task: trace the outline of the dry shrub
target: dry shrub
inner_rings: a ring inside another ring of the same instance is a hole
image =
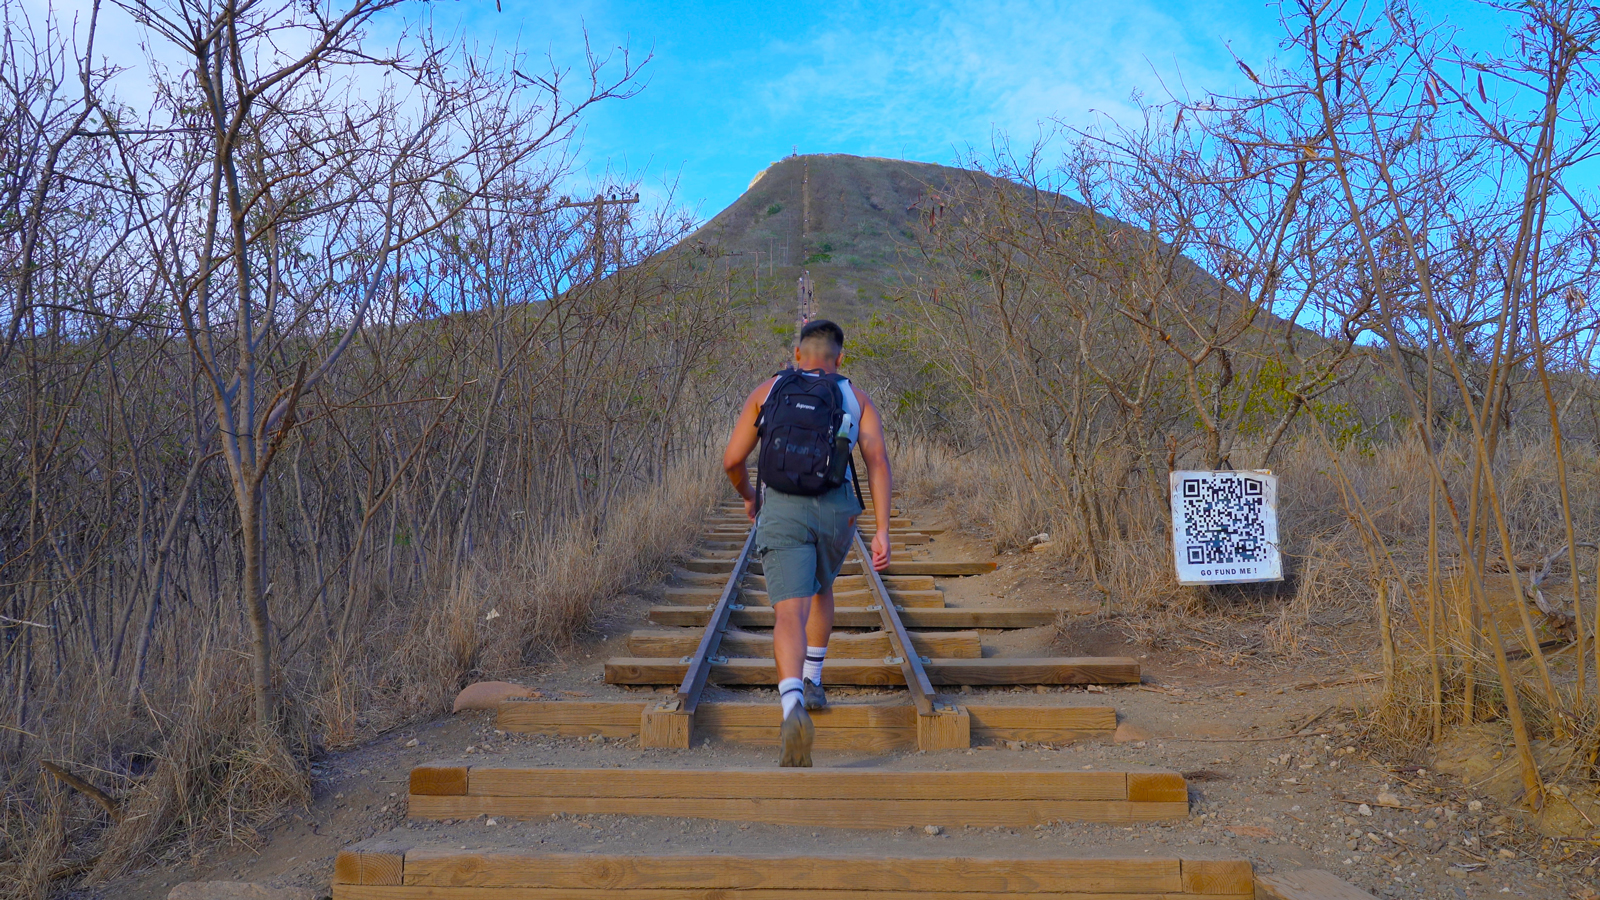
[[[909,497],[945,512],[963,531],[990,541],[997,553],[1025,546],[1029,536],[1049,531],[1053,544],[1040,555],[1104,594],[1108,613],[1149,618],[1158,633],[1180,628],[1194,615],[1228,610],[1241,602],[1273,617],[1265,632],[1271,651],[1287,655],[1307,648],[1311,628],[1332,631],[1371,622],[1376,593],[1369,556],[1341,488],[1341,477],[1348,478],[1351,492],[1361,497],[1396,562],[1419,591],[1425,586],[1428,512],[1427,460],[1414,442],[1332,448],[1318,438],[1305,436],[1281,445],[1273,459],[1280,486],[1279,522],[1287,578],[1279,591],[1193,590],[1176,584],[1163,484],[1153,491],[1148,477],[1117,489],[1118,475],[1128,472],[1128,460],[1114,455],[1092,461],[1094,496],[1109,522],[1095,540],[1097,573],[1087,557],[1089,543],[1071,498],[1050,479],[1025,475],[1046,470],[1038,459],[1025,468],[1010,454],[983,448],[960,453],[932,442],[902,442],[895,450],[896,480]],[[1520,559],[1538,559],[1563,546],[1551,446],[1542,440],[1506,440],[1502,481]],[[1593,455],[1569,462],[1569,481],[1590,506],[1575,511],[1581,541],[1600,532],[1600,466]],[[1450,477],[1464,481],[1470,476],[1467,449],[1458,442],[1447,455],[1458,462]],[[1456,547],[1441,545],[1446,567],[1452,565]],[[1420,623],[1413,614],[1408,625],[1414,633]]]
[[[328,666],[313,699],[328,746],[343,746],[412,716],[446,711],[457,691],[472,680],[512,677],[589,630],[617,596],[666,570],[671,560],[684,554],[696,541],[703,517],[723,495],[726,483],[717,464],[705,450],[691,454],[659,480],[619,499],[601,518],[593,515],[567,520],[550,534],[527,535],[503,549],[482,552],[460,570],[453,586],[446,581],[412,606],[408,614],[373,626],[359,647],[345,651],[345,664]]]
[[[540,654],[566,645],[573,637],[586,631],[605,610],[604,602],[665,571],[672,560],[680,556],[697,540],[702,518],[726,492],[726,480],[709,454],[674,472],[670,478],[628,498],[597,524],[589,517],[572,523],[559,534],[530,544],[504,565],[477,569],[472,591],[463,591],[464,603],[477,614],[476,670],[486,673],[507,673],[520,668]],[[502,614],[490,623],[483,620],[490,608]]]
[[[195,854],[220,840],[248,841],[287,805],[310,801],[305,746],[291,746],[282,736],[263,734],[254,726],[247,656],[226,647],[219,626],[195,630],[204,645],[193,671],[172,681],[159,681],[133,703],[111,704],[111,695],[84,697],[57,735],[61,742],[48,754],[32,743],[33,751],[6,778],[5,832],[16,838],[16,855],[6,896],[43,899],[68,879],[85,874],[90,881],[114,876],[163,847]],[[115,819],[85,796],[69,789],[42,770],[45,760],[61,764],[114,798],[119,814]],[[158,711],[150,695],[177,693],[177,699]],[[307,721],[290,722],[284,732],[304,737]],[[230,642],[243,643],[235,632]],[[74,760],[93,759],[89,766]]]
[[[727,490],[719,466],[708,451],[684,453],[678,465],[615,501],[604,515],[565,520],[541,535],[528,535],[477,554],[454,580],[439,574],[421,590],[397,592],[369,586],[382,600],[350,648],[312,644],[284,663],[282,737],[262,736],[253,723],[248,644],[242,621],[207,617],[208,604],[187,608],[173,630],[194,643],[182,654],[162,652],[159,657],[193,660],[185,672],[174,666],[154,667],[139,695],[129,701],[124,680],[99,679],[83,697],[41,699],[58,713],[48,740],[8,741],[0,817],[0,895],[42,900],[82,875],[86,884],[109,878],[150,859],[200,855],[220,841],[251,843],[286,807],[310,801],[309,760],[325,748],[351,745],[404,722],[445,712],[458,689],[472,679],[513,676],[591,629],[618,596],[662,571],[694,545],[704,516]],[[40,773],[42,760],[59,761],[118,800],[122,814],[117,822],[89,799]]]
[[[147,774],[131,782],[123,801],[124,817],[103,836],[101,853],[89,876],[90,881],[111,877],[158,846],[174,841],[194,855],[211,843],[222,840],[247,842],[287,805],[310,802],[312,789],[302,753],[295,753],[282,737],[260,731],[253,722],[251,683],[246,659],[236,652],[214,651],[205,653],[189,680],[186,699],[158,722],[164,741],[156,748],[154,765]],[[306,722],[300,720],[285,730],[303,735]]]
[[[1094,500],[1116,511],[1117,521],[1097,536],[1093,568],[1073,497],[1039,475],[1041,464],[985,448],[960,453],[930,444],[904,444],[896,450],[897,479],[909,496],[947,512],[961,530],[991,541],[997,553],[1020,547],[1028,535],[1049,531],[1054,543],[1041,555],[1103,598],[1102,610],[1140,642],[1186,646],[1235,665],[1242,659],[1292,658],[1312,651],[1344,653],[1361,671],[1382,671],[1377,629],[1378,582],[1392,584],[1388,599],[1395,646],[1394,673],[1375,708],[1374,734],[1401,756],[1425,749],[1438,721],[1446,733],[1468,719],[1465,687],[1469,668],[1476,685],[1470,720],[1494,720],[1505,714],[1505,696],[1486,637],[1471,645],[1464,588],[1458,587],[1465,566],[1441,498],[1437,547],[1443,589],[1433,613],[1438,662],[1431,662],[1428,640],[1429,461],[1415,440],[1333,447],[1316,435],[1304,435],[1279,447],[1272,466],[1280,481],[1279,520],[1287,580],[1278,586],[1189,589],[1175,584],[1164,499],[1151,490],[1107,496],[1126,462],[1114,456],[1091,461]],[[1544,599],[1571,613],[1571,585],[1554,445],[1541,437],[1514,433],[1503,438],[1494,471],[1525,591],[1531,566],[1554,554]],[[1542,689],[1515,607],[1530,601],[1509,595],[1510,576],[1490,574],[1494,597],[1521,707],[1533,737],[1570,742],[1585,760],[1600,758],[1600,683],[1591,664],[1580,693],[1574,655],[1589,652],[1593,643],[1569,642],[1551,659],[1557,702]],[[1574,530],[1580,542],[1600,543],[1600,463],[1592,448],[1566,445],[1567,473]],[[1464,494],[1472,476],[1472,448],[1465,436],[1453,435],[1438,455],[1453,490]],[[1600,609],[1595,609],[1596,553],[1585,549],[1579,556],[1585,631],[1592,634]],[[1491,572],[1505,572],[1498,535],[1490,531],[1487,564]],[[1588,772],[1565,773],[1579,781],[1600,779],[1591,761]],[[1542,626],[1537,636],[1549,640],[1556,631]]]

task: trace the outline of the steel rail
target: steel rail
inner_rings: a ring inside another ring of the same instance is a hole
[[[888,636],[900,663],[905,681],[920,716],[935,715],[935,691],[929,680],[921,659],[916,653],[905,627],[880,575],[872,566],[872,557],[860,533],[855,531],[854,544],[870,589],[876,597],[884,631]]]
[[[706,628],[694,654],[689,659],[685,676],[675,696],[679,710],[686,714],[694,713],[708,678],[713,659],[716,657],[740,588],[740,584],[747,569],[754,543],[756,530],[753,522],[749,534],[735,562],[729,578],[712,609]]]

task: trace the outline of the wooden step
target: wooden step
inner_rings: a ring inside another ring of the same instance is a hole
[[[919,535],[932,539],[947,532],[944,528],[922,524],[891,524],[890,531],[892,537]],[[741,521],[737,523],[729,522],[711,525],[702,529],[702,533],[709,537],[733,535],[743,536],[747,534],[752,523],[741,517]],[[864,535],[870,539],[875,530],[869,526],[864,528],[858,525]]]
[[[950,577],[989,574],[997,569],[997,562],[955,562],[926,560],[892,561],[882,574],[887,576],[900,575],[921,575]]]
[[[930,682],[935,685],[1114,684],[1139,683],[1140,671],[1137,661],[1124,657],[1083,657],[1079,658],[1008,658],[964,659],[934,658],[924,664]],[[605,661],[605,682],[613,684],[642,685],[669,685],[682,683],[688,665],[676,658],[617,657]],[[822,674],[824,685],[884,686],[905,684],[902,665],[882,659],[828,659]],[[775,685],[778,681],[775,663],[769,658],[729,658],[710,667],[709,683],[727,685]]]
[[[674,568],[672,576],[681,586],[696,587],[714,587],[720,590],[727,580],[727,573],[714,573],[692,572],[686,569]],[[938,589],[933,576],[886,576],[882,579],[889,590],[930,591]],[[837,577],[834,583],[835,591],[862,590],[868,586],[864,575],[856,574]],[[765,575],[747,574],[742,584],[758,590],[767,590]]]
[[[699,546],[703,554],[714,557],[721,554],[740,550],[744,543],[744,537],[737,540],[719,540],[713,539],[703,540]],[[896,539],[891,540],[891,554],[911,552],[910,544]]]
[[[1047,744],[1061,744],[1113,734],[1116,727],[1116,713],[1111,706],[1011,705],[980,704],[963,706],[970,719],[970,741],[975,744],[1023,741]],[[655,701],[560,701],[515,699],[498,705],[496,727],[503,731],[574,737],[600,734],[610,739],[638,737],[643,714]],[[812,714],[818,749],[879,751],[917,748],[916,711],[907,701],[890,704],[855,704],[836,702]],[[781,708],[774,702],[702,702],[695,715],[692,730],[696,737],[731,743],[777,746]]]
[[[938,589],[932,576],[889,576],[882,579],[887,587],[892,591],[930,591]],[[833,586],[836,591],[865,589],[867,585],[866,576],[857,574],[837,577]],[[764,575],[750,574],[745,577],[745,584],[758,590],[767,590],[767,583]]]
[[[995,571],[997,564],[993,562],[963,562],[920,560],[891,561],[884,575],[924,575],[940,577],[968,576],[985,574]],[[725,558],[720,558],[714,552],[686,560],[682,567],[694,572],[724,574],[731,572],[733,563],[732,552]],[[840,575],[859,575],[863,573],[858,561],[853,559],[845,561],[840,571]],[[761,561],[757,559],[750,562],[749,571],[755,574],[764,574]]]
[[[714,604],[722,594],[722,587],[706,585],[689,588],[666,588],[661,591],[662,602],[683,607],[699,604]],[[890,599],[903,607],[917,607],[938,609],[944,605],[944,591],[898,591],[890,587]],[[840,589],[834,588],[834,604],[849,607],[868,607],[874,603],[874,597],[866,588]],[[739,602],[766,607],[773,605],[771,594],[752,588],[742,588],[739,592]]]
[[[981,826],[1023,827],[1055,821],[1126,823],[1179,819],[1188,815],[1187,786],[1181,774],[1170,771],[1106,772],[1058,770],[964,771],[940,770],[903,771],[868,768],[636,769],[510,768],[439,763],[413,769],[408,807],[411,818],[460,819],[481,815],[523,817],[574,814],[648,815],[851,828],[898,828],[939,822],[947,827]]]
[[[1148,898],[1211,900],[1253,900],[1253,865],[1246,859],[1197,860],[1159,856],[1080,858],[1058,856],[1013,858],[869,856],[861,853],[828,855],[697,853],[542,853],[532,849],[466,849],[456,846],[410,846],[393,842],[366,841],[342,851],[335,860],[333,900],[597,900],[918,900],[995,900],[1006,897],[1046,900],[1144,900]]]
[[[943,608],[945,604],[943,592],[938,590],[916,591],[898,590],[890,587],[889,594],[892,600],[900,608]],[[866,589],[844,592],[835,592],[834,597],[836,606],[870,606],[875,600],[873,594]],[[764,591],[752,590],[743,590],[741,595],[745,602],[766,606],[771,606],[770,594]]]
[[[747,526],[751,524],[749,519],[741,511],[736,515],[727,515],[706,518],[702,526],[707,529],[722,527],[732,527]],[[901,515],[898,510],[889,520],[891,527],[910,527],[915,523],[911,518]],[[869,512],[858,518],[857,522],[864,526],[875,524],[876,518]]]
[[[680,657],[695,653],[703,633],[699,628],[633,630],[628,641],[629,652],[636,657]],[[955,658],[982,658],[979,635],[974,631],[934,633],[910,632],[911,640],[919,655]],[[880,658],[891,655],[891,642],[884,632],[859,633],[835,632],[828,642],[829,652],[836,656],[855,658]],[[773,635],[731,630],[723,636],[719,649],[721,655],[741,657],[770,657],[773,652]]]
[[[693,605],[699,603],[714,603],[720,595],[722,588],[708,587],[664,588],[662,598],[664,602],[675,605]],[[944,606],[943,592],[937,590],[925,591],[904,591],[890,590],[890,596],[900,607],[939,608]],[[834,598],[836,605],[855,606],[867,606],[874,602],[873,594],[863,588],[850,591],[836,591]],[[746,589],[741,591],[741,602],[752,605],[770,606],[772,602],[768,593],[764,591]]]
[[[1022,608],[907,608],[900,613],[906,627],[914,629],[1012,629],[1050,626],[1056,621],[1058,612],[1048,609]],[[660,605],[649,608],[648,617],[653,624],[686,627],[704,627],[711,617],[706,605]],[[864,607],[837,606],[834,622],[836,628],[877,628],[883,623],[880,611]],[[773,608],[752,606],[730,612],[730,625],[748,628],[773,628],[775,614]]]

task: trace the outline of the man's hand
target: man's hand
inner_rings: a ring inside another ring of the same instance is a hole
[[[752,489],[750,496],[743,498],[746,515],[752,522],[756,521],[760,508],[760,494]]]
[[[884,571],[890,563],[891,552],[890,545],[890,537],[887,528],[876,531],[871,546],[873,568],[879,572]]]

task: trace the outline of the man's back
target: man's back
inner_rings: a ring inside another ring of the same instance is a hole
[[[784,719],[780,766],[809,766],[812,729],[806,709],[826,705],[820,677],[833,619],[832,584],[854,540],[861,504],[849,452],[859,449],[874,498],[877,528],[872,541],[872,565],[881,572],[890,562],[889,501],[893,490],[881,419],[867,394],[839,375],[844,333],[836,324],[823,320],[806,325],[796,348],[794,368],[764,381],[748,396],[724,453],[724,467],[756,525],[755,551],[760,554],[775,613],[774,647]],[[760,446],[762,456],[757,466],[767,484],[764,494],[750,483],[745,461]]]

